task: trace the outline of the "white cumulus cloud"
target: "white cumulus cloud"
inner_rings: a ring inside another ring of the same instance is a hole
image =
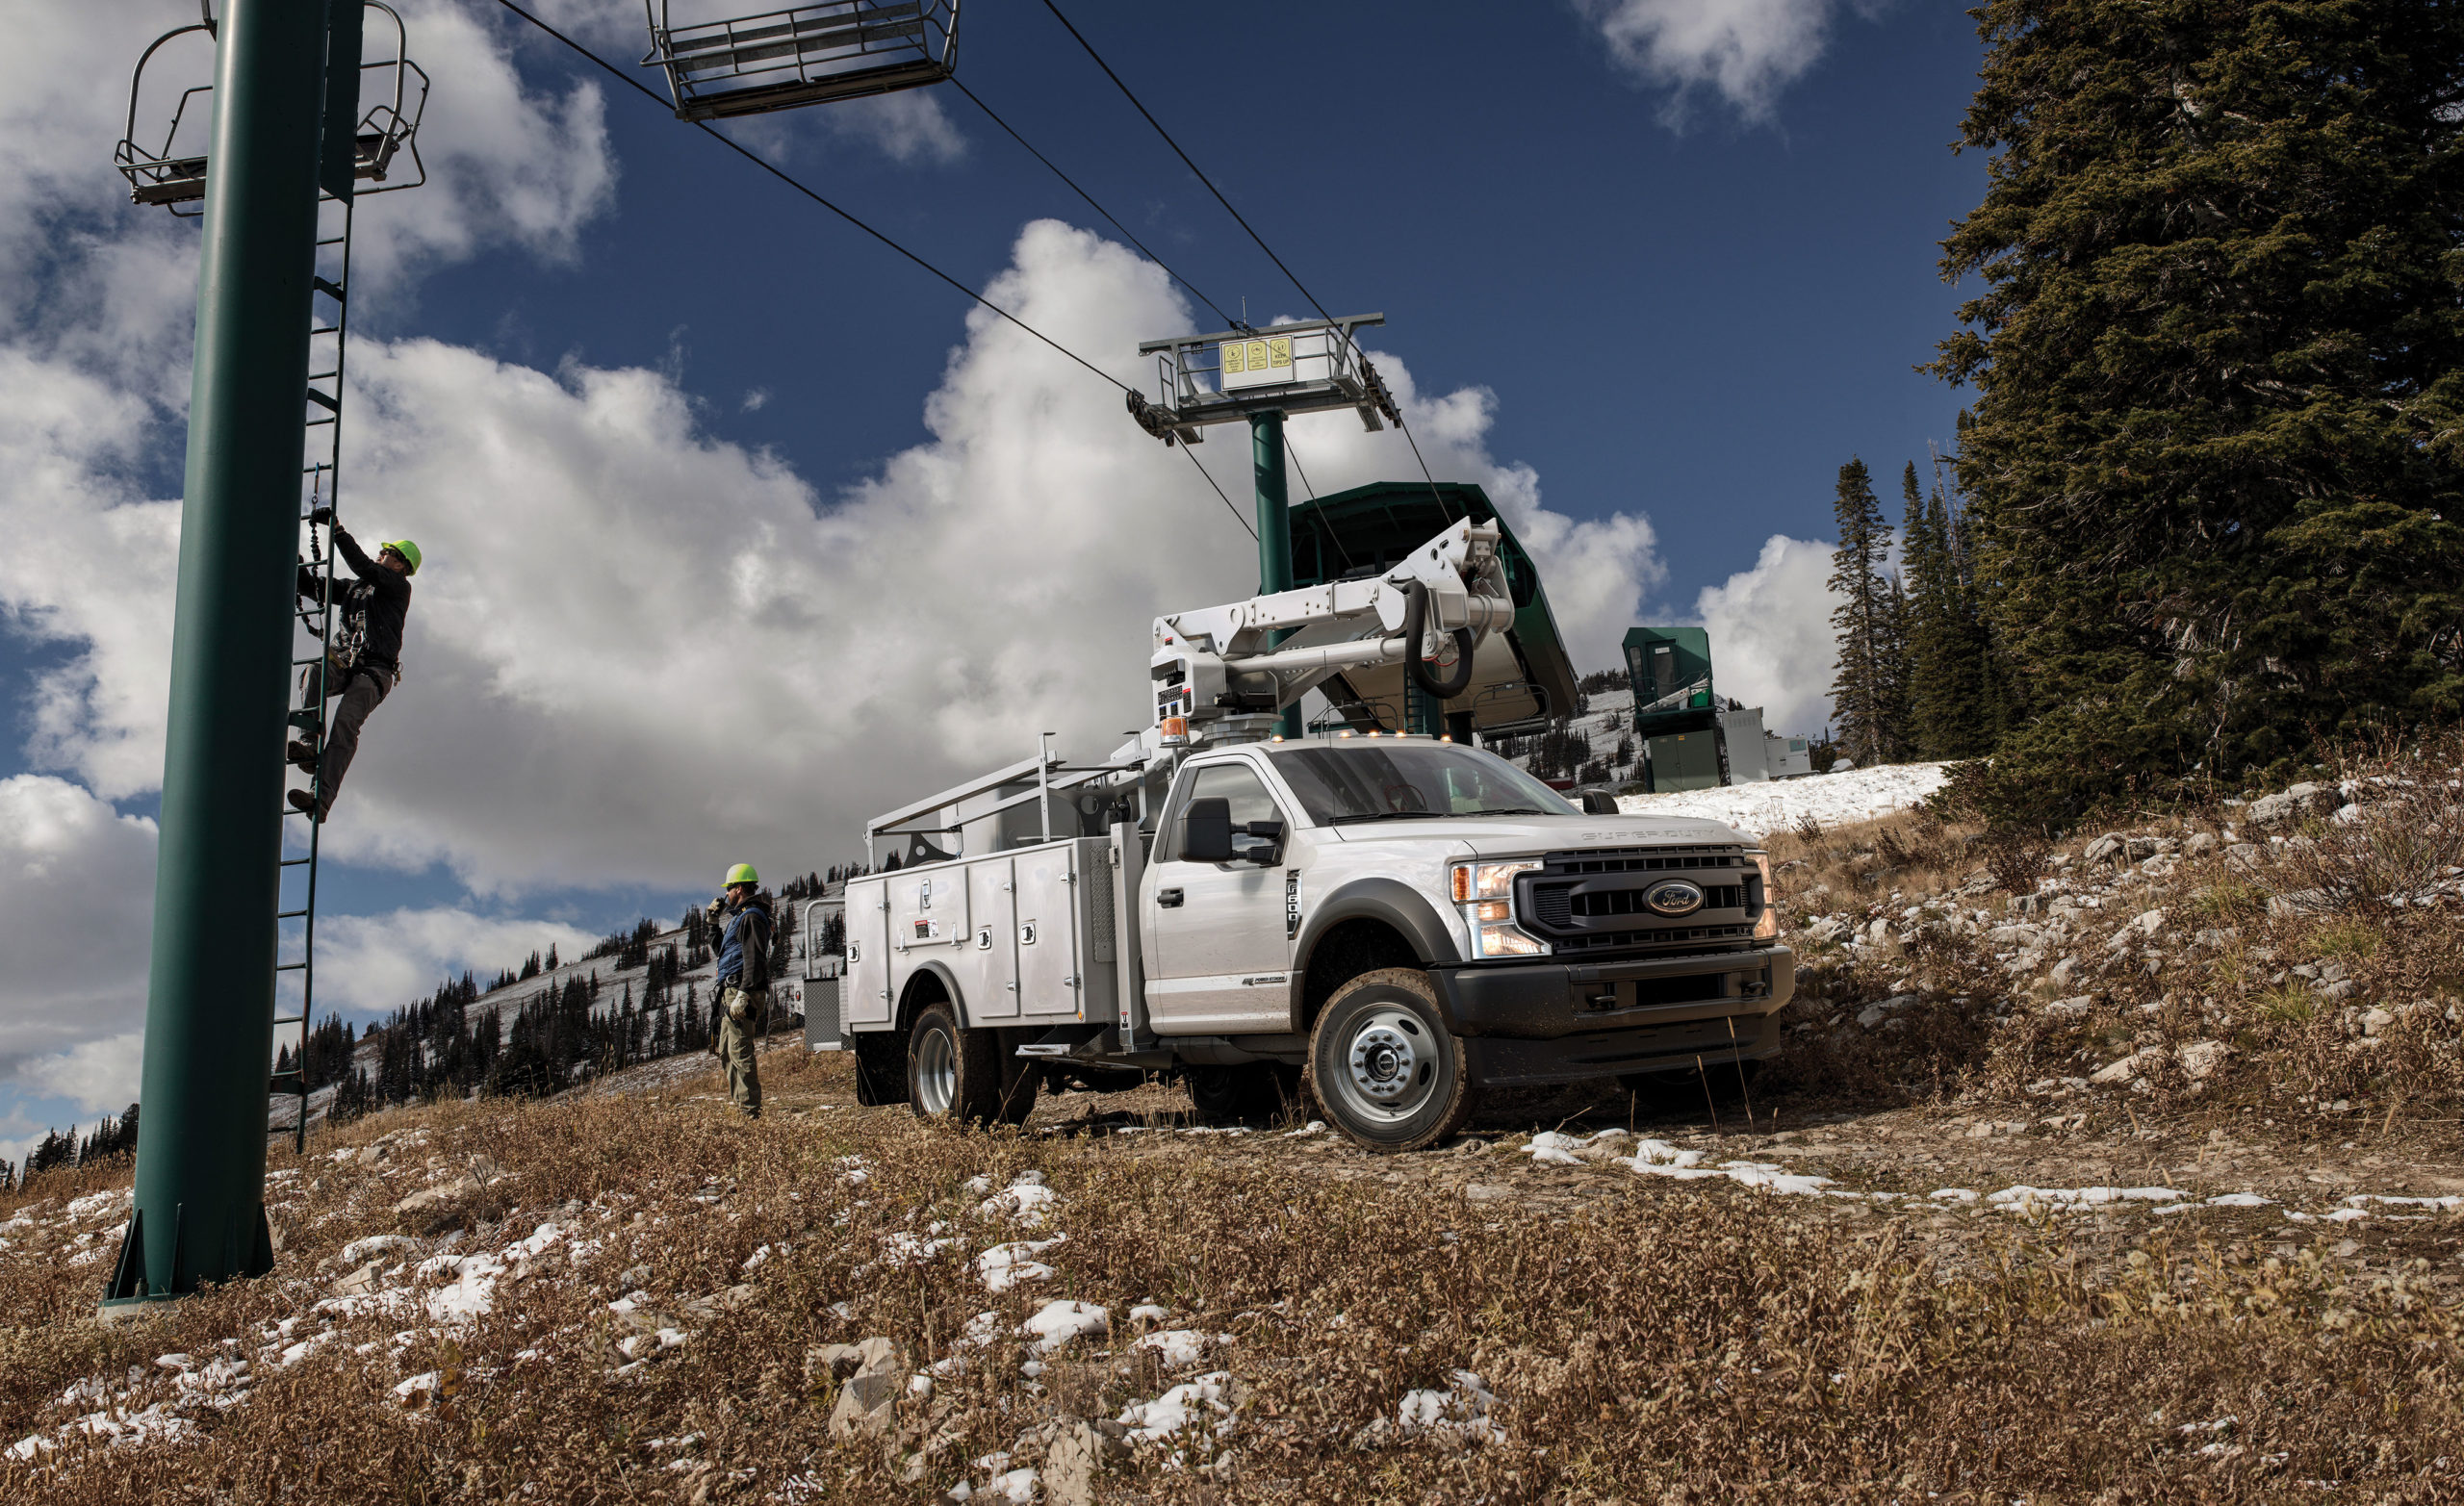
[[[1750,120],[1768,119],[1778,93],[1810,69],[1825,49],[1838,0],[1577,0],[1578,8],[1596,27],[1616,63],[1642,82],[1671,91],[1663,118],[1673,126],[1682,120],[1687,98],[1699,90],[1712,91]]]
[[[1720,693],[1763,709],[1765,728],[1787,736],[1813,733],[1829,723],[1832,713],[1830,689],[1837,661],[1830,616],[1837,600],[1825,583],[1831,571],[1831,545],[1774,535],[1764,542],[1755,566],[1699,593],[1695,612],[1708,629]]]
[[[0,1078],[19,1077],[95,1108],[122,1106],[136,1095],[133,1062],[123,1077],[115,1073],[113,1053],[77,1055],[78,1049],[132,1032],[141,1025],[148,957],[156,831],[152,821],[123,815],[78,784],[51,776],[27,774],[0,779]]]

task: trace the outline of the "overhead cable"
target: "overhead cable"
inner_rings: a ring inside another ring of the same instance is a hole
[[[1049,11],[1176,155],[1302,295],[1322,319],[1336,325],[1334,317],[1248,222],[1057,6],[1056,0],[1043,0]],[[1408,425],[1398,411],[1397,423],[1404,435],[1441,510],[1450,522],[1453,509],[1438,487]],[[1366,361],[1367,357],[1348,328],[1336,324],[1341,337]]]
[[[1224,311],[1185,277],[1173,269],[1079,185],[953,75],[947,81],[973,103],[996,125],[1032,155],[1125,238],[1135,247],[1211,310],[1227,325],[1234,322]]]
[[[1132,388],[1026,322],[763,158],[704,121],[690,122],[704,133],[954,289],[1117,389],[1130,392]],[[672,111],[672,103],[641,82],[511,0],[499,0],[500,4],[664,109]]]
[[[690,122],[711,138],[836,216],[974,301],[1120,391],[1131,394],[1136,391],[1095,365],[1027,323],[1006,309],[994,303],[973,289],[946,272],[803,183],[727,136],[711,127],[706,121]],[[654,102],[663,110],[671,110],[671,103],[629,74],[625,72],[603,57],[510,0],[498,0],[504,8]],[[1232,503],[1202,464],[1198,464],[1199,472],[1254,540],[1256,536],[1254,528]],[[1028,144],[1013,131],[1012,135],[1023,145]],[[1191,286],[1175,274],[1171,274],[1186,287]],[[986,107],[986,114],[990,116],[993,113]],[[1197,294],[1202,301],[1207,301],[1202,294]],[[1095,202],[1090,196],[1087,201],[1091,205]],[[1164,266],[1159,259],[1155,259],[1159,267]],[[1196,463],[1194,455],[1191,455],[1192,463]],[[1001,123],[997,116],[993,116],[997,124]],[[1194,294],[1198,291],[1191,287],[1191,291]],[[1110,214],[1106,214],[1105,218],[1111,219]],[[1010,129],[1003,123],[1004,131]],[[1070,181],[1064,175],[1064,182]],[[1053,169],[1059,176],[1059,168]],[[1087,197],[1081,190],[1081,197]],[[1097,211],[1103,213],[1098,204]]]
[[[1255,540],[1257,536],[1255,528],[1229,498],[1204,466],[1187,447],[1179,447],[1196,468],[1201,475],[1215,491],[1244,528]]]

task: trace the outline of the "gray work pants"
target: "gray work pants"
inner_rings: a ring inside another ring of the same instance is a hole
[[[327,715],[327,730],[318,773],[321,809],[330,811],[345,776],[355,755],[361,727],[370,713],[388,696],[391,680],[381,670],[358,669],[345,678],[323,675],[321,666],[311,666],[303,675],[303,704],[313,703],[312,698],[328,684],[339,681],[339,702]]]
[[[722,1004],[715,1011],[714,1053],[720,1057],[729,1096],[744,1114],[754,1117],[759,1116],[762,1097],[756,1058],[757,1032],[760,1029],[766,1009],[766,992],[751,996],[751,1007],[742,1020],[736,1019],[726,1007],[727,997],[737,992],[732,984],[722,988]]]

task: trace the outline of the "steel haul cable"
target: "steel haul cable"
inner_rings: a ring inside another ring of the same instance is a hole
[[[952,288],[1123,393],[1135,390],[915,253],[703,120],[693,122],[702,132]],[[510,0],[498,0],[506,9],[666,111],[672,111],[671,102],[593,51]],[[1254,539],[1253,528],[1199,464],[1199,472]]]
[[[1173,269],[1055,164],[953,75],[946,81],[973,103],[996,125],[1032,155],[1124,237],[1138,250],[1196,297],[1228,325],[1234,322],[1222,309],[1186,278]]]
[[[1047,9],[1200,182],[1287,278],[1322,319],[1332,323],[1335,318],[1297,277],[1140,100],[1134,92],[1058,7],[1056,0],[1044,0]],[[1399,404],[1396,421],[1444,514],[1450,521],[1453,516],[1451,507],[1435,481],[1407,423],[1400,416]],[[1347,329],[1341,336],[1365,362],[1367,357]]]

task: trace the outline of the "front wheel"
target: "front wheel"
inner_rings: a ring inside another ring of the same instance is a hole
[[[1426,1148],[1455,1133],[1474,1111],[1477,1096],[1461,1041],[1445,1029],[1428,975],[1416,969],[1382,969],[1360,975],[1338,988],[1322,1009],[1312,1032],[1307,1082],[1310,1095],[1334,1125],[1362,1146],[1380,1153]]]

